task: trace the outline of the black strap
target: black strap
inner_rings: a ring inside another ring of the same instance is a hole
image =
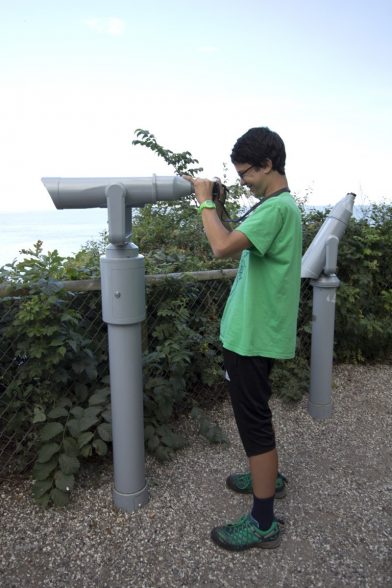
[[[230,219],[230,218],[224,206],[222,204],[225,214],[229,217],[222,222],[231,223],[237,223],[241,222],[252,212],[261,205],[267,200],[273,197],[279,196],[281,194],[286,192],[290,192],[290,190],[287,186],[273,193],[266,197],[261,199],[259,202],[254,205],[243,215],[239,218],[235,219]]]

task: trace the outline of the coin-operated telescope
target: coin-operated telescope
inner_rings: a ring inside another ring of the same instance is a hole
[[[310,278],[313,290],[312,332],[310,390],[308,408],[309,413],[316,419],[324,419],[330,416],[332,411],[332,377],[336,292],[340,282],[336,275],[338,248],[339,243],[346,229],[353,212],[355,194],[348,192],[331,210],[302,259],[301,278]]]
[[[301,274],[301,278],[307,278],[318,279],[323,271],[327,275],[335,273],[336,269],[338,243],[345,231],[348,223],[352,215],[355,196],[353,193],[349,193],[333,207],[304,255],[302,259]]]
[[[180,177],[153,176],[151,177],[110,178],[42,178],[43,182],[57,208],[74,209],[104,207],[108,208],[108,235],[109,243],[104,256],[100,258],[103,321],[108,324],[108,331],[114,471],[114,485],[113,496],[114,504],[120,509],[131,512],[139,508],[148,501],[148,492],[145,478],[141,325],[145,317],[145,283],[144,260],[136,245],[130,242],[132,223],[132,208],[141,207],[148,203],[176,200],[194,193],[192,184]]]
[[[116,245],[125,244],[130,236],[131,228],[131,208],[142,207],[148,203],[154,203],[158,201],[165,201],[176,200],[189,195],[193,192],[192,184],[178,176],[158,176],[154,175],[150,177],[110,178],[41,178],[57,209],[108,208],[108,222],[109,242]]]

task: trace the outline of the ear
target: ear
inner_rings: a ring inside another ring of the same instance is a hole
[[[273,167],[272,161],[271,160],[267,158],[263,163],[262,168],[266,174],[270,173],[272,171]]]

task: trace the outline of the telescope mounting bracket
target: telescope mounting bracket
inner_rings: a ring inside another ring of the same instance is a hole
[[[132,207],[126,205],[126,187],[121,183],[116,183],[106,186],[105,193],[107,199],[108,221],[108,239],[111,244],[117,246],[123,246],[128,243],[131,235],[132,225]]]

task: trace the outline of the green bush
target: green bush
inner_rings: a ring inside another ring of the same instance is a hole
[[[28,252],[25,260],[2,268],[2,279],[6,284],[24,290],[23,296],[2,299],[3,312],[0,322],[3,352],[1,361],[2,373],[0,383],[1,404],[7,407],[2,416],[2,437],[14,440],[17,468],[23,471],[36,458],[33,473],[35,480],[34,495],[39,503],[46,505],[52,502],[58,505],[67,504],[80,464],[80,458],[106,454],[111,437],[110,403],[107,373],[107,351],[102,342],[89,336],[89,308],[81,307],[77,296],[60,288],[56,280],[75,276],[71,262],[60,257],[56,251],[47,255],[42,254],[41,243]],[[98,309],[94,308],[94,320]]]
[[[338,362],[387,361],[391,359],[392,341],[392,204],[371,204],[363,209],[358,218],[352,218],[339,245],[337,274],[340,280],[336,301],[335,342],[335,357]],[[304,214],[305,249],[310,243],[329,211],[311,211]]]
[[[2,282],[23,294],[2,299],[3,311],[0,318],[2,371],[0,382],[0,402],[6,409],[2,414],[2,439],[13,439],[18,468],[21,472],[35,459],[33,470],[35,499],[42,505],[67,503],[82,461],[87,458],[106,455],[111,439],[110,395],[107,362],[106,330],[100,320],[101,306],[99,293],[86,295],[71,293],[60,287],[58,281],[76,277],[71,259],[61,258],[56,251],[46,255],[42,253],[42,244],[38,243],[34,249],[26,252],[27,257],[21,262],[2,268]],[[175,432],[174,418],[182,411],[188,410],[199,425],[200,433],[213,442],[224,442],[224,435],[213,423],[209,422],[195,397],[208,386],[212,395],[222,379],[217,329],[222,304],[222,282],[214,300],[214,283],[202,297],[210,310],[207,318],[200,297],[200,289],[206,285],[190,280],[168,280],[147,287],[147,313],[152,329],[146,329],[143,337],[145,436],[147,450],[159,459],[168,459],[186,440]],[[96,322],[101,325],[101,336],[96,335]],[[229,281],[223,287],[228,292]]]
[[[390,360],[392,345],[392,255],[392,206],[385,204],[370,206],[361,220],[351,222],[347,232],[340,245],[338,275],[341,280],[337,301],[336,344],[336,356],[339,361],[381,361]]]
[[[144,411],[146,448],[161,460],[171,456],[174,450],[186,443],[185,438],[173,432],[173,416],[188,410],[199,425],[200,433],[212,442],[225,441],[223,433],[206,418],[200,404],[203,396],[211,401],[222,382],[223,374],[218,338],[218,322],[215,309],[222,306],[221,301],[222,282],[220,284],[219,295],[214,297],[214,284],[210,284],[208,304],[203,294],[205,305],[202,309],[200,290],[206,286],[191,279],[166,279],[153,286],[153,296],[150,297],[152,286],[147,289],[147,307],[148,324],[152,326],[146,332],[144,342]],[[204,309],[208,308],[208,317]]]

